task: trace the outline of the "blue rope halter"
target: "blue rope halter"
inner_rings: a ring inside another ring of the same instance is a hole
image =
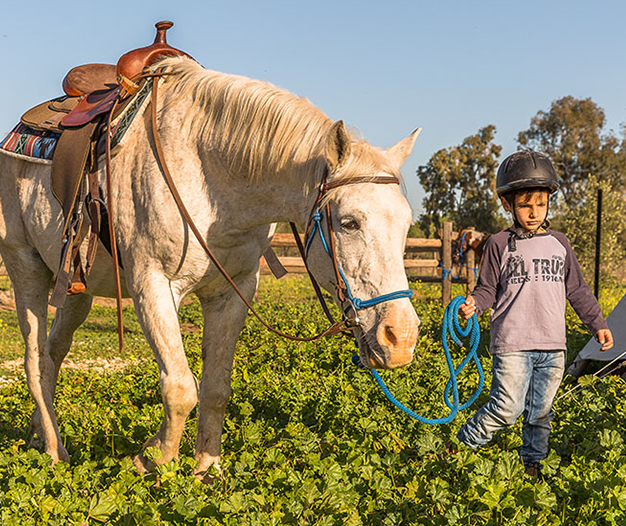
[[[345,286],[347,298],[356,314],[358,310],[376,305],[384,302],[402,298],[411,298],[414,292],[409,289],[396,291],[378,296],[367,300],[363,300],[353,296],[347,280],[338,262],[337,267],[342,280]],[[332,254],[325,238],[321,224],[323,217],[319,209],[313,215],[311,219],[313,226],[308,237],[305,254],[307,258],[310,247],[316,232],[319,234],[320,239],[327,254],[332,258]]]
[[[450,411],[449,416],[433,419],[425,418],[405,406],[392,395],[379,374],[375,369],[369,369],[371,373],[383,392],[392,403],[411,417],[425,424],[433,425],[449,423],[454,419],[459,411],[467,408],[477,399],[484,385],[484,373],[477,354],[480,337],[480,330],[476,313],[469,319],[465,328],[461,328],[458,319],[459,306],[465,302],[465,298],[461,296],[456,296],[445,310],[442,331],[442,341],[447,364],[450,376],[444,391],[444,400]],[[470,361],[475,362],[479,375],[479,384],[470,399],[461,405],[459,399],[457,377]],[[452,340],[460,347],[464,347],[461,339],[470,335],[469,352],[457,368],[453,364],[448,345],[448,332]],[[360,361],[359,355],[352,356],[352,362],[359,367],[364,368]],[[452,394],[452,401],[449,400]]]
[[[458,251],[459,261],[459,272],[457,276],[454,276],[453,269],[446,269],[444,266],[442,261],[439,261],[439,266],[442,270],[442,281],[445,281],[449,275],[454,279],[458,279],[461,275],[463,265],[465,261],[465,257],[464,244],[467,232],[463,232],[460,242],[460,247]],[[474,267],[468,267],[468,270],[474,270],[475,278],[477,278],[477,273],[478,269]]]

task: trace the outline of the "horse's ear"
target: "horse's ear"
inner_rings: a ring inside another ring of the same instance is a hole
[[[421,128],[418,128],[410,135],[386,150],[385,153],[396,166],[400,167],[405,161],[411,153],[416,139],[421,132]]]
[[[330,170],[332,172],[336,171],[346,160],[349,156],[351,151],[350,141],[350,137],[342,120],[339,120],[333,124],[326,136],[325,156]]]

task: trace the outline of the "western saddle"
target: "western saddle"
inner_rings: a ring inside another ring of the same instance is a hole
[[[169,21],[162,21],[155,24],[157,33],[153,44],[125,53],[115,65],[105,64],[87,64],[72,68],[64,79],[62,85],[66,96],[39,105],[25,113],[20,121],[33,128],[61,132],[53,157],[51,179],[52,192],[63,207],[64,218],[63,243],[60,265],[56,281],[49,303],[58,308],[62,308],[68,295],[84,292],[86,288],[86,280],[94,260],[99,238],[118,262],[112,226],[107,213],[110,202],[106,205],[101,197],[102,193],[97,177],[99,156],[104,152],[97,147],[106,141],[107,171],[107,187],[110,183],[110,134],[106,133],[114,116],[130,101],[146,80],[145,70],[163,57],[180,55],[192,58],[187,54],[168,45],[166,39],[166,31],[174,25]],[[79,247],[86,234],[86,227],[83,223],[83,209],[85,204],[91,220],[91,231],[84,271],[79,251]],[[108,220],[109,228],[101,228]]]
[[[64,91],[68,97],[79,97],[80,99],[76,107],[61,120],[61,124],[65,127],[72,127],[81,126],[89,122],[98,115],[109,112],[116,100],[122,100],[133,94],[139,89],[139,85],[136,81],[141,75],[145,69],[163,57],[179,55],[190,56],[185,53],[170,46],[166,40],[166,31],[172,27],[173,23],[169,21],[162,21],[155,24],[157,33],[153,44],[126,53],[118,60],[117,65],[103,64],[87,64],[76,67],[69,71],[63,81],[62,86]]]

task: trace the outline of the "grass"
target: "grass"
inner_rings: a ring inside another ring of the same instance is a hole
[[[118,348],[116,309],[110,305],[112,301],[100,302],[97,298],[86,322],[75,332],[73,345],[66,359],[73,366],[82,363],[89,365],[105,361],[115,361],[118,365],[152,358],[152,352],[142,332],[132,305],[123,308],[125,345],[121,355]],[[315,294],[307,278],[303,276],[292,275],[279,280],[262,275],[258,295],[260,302],[274,304],[316,302]],[[0,377],[9,378],[19,374],[24,351],[24,346],[15,311],[10,309],[1,309],[0,314]],[[591,336],[568,304],[567,316],[568,326],[568,358],[570,362]],[[183,333],[197,332],[202,326],[202,316],[198,300],[193,296],[184,302],[179,314]],[[414,285],[419,315],[419,301],[438,302],[440,297],[440,287],[419,283]],[[607,316],[619,301],[626,288],[602,289],[600,301]],[[454,284],[453,295],[465,295],[465,287]],[[0,290],[2,290],[2,278],[7,276],[0,276]],[[49,316],[48,328],[52,319],[53,314]]]

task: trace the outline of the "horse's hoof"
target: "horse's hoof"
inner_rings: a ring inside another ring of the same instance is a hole
[[[199,461],[197,456],[196,459],[198,463],[194,471],[194,477],[206,485],[212,485],[224,476],[220,463],[220,456],[208,456]]]
[[[45,451],[52,459],[52,466],[56,465],[59,462],[63,462],[70,463],[70,457],[66,449],[61,445],[58,450],[52,451]]]
[[[61,450],[59,456],[59,461],[61,461],[65,462],[69,464],[70,462],[70,458],[69,454],[65,448],[61,448]]]
[[[31,436],[31,437],[29,441],[29,448],[35,449],[39,451],[45,451],[45,445],[44,441],[35,436]]]
[[[221,474],[215,472],[215,470],[210,469],[208,470],[194,473],[194,477],[202,483],[207,486],[212,486],[221,478]]]
[[[138,472],[138,473],[142,474],[153,470],[154,467],[151,461],[142,454],[139,454],[134,457],[133,462]]]

